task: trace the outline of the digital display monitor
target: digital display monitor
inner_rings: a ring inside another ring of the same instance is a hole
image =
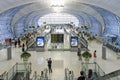
[[[36,40],[36,45],[40,47],[43,47],[44,45],[44,37],[37,37]]]
[[[51,43],[64,43],[64,34],[51,34]]]
[[[70,42],[72,47],[74,47],[78,46],[78,37],[71,37],[71,38]]]

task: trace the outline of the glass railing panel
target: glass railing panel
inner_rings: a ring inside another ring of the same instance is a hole
[[[7,79],[11,80],[13,77],[13,75],[14,77],[16,73],[16,69],[14,65],[8,72],[8,74],[7,72],[5,78],[4,76],[5,80],[9,80]]]
[[[13,69],[11,69],[8,74],[8,79],[11,80],[14,75],[13,74]]]
[[[113,72],[112,72],[108,74],[106,74],[103,76],[96,78],[96,80],[120,80],[120,70],[118,70]]]
[[[30,38],[27,44],[27,47],[29,47],[35,42],[35,38],[33,37],[34,38]]]
[[[37,74],[37,72],[35,71],[31,80],[48,80],[48,70],[45,68],[42,72],[41,70],[41,74]]]
[[[82,63],[82,69],[85,73],[87,75],[88,74],[88,70],[91,69],[92,69],[93,73],[94,73],[94,77],[98,77],[106,75],[105,74],[105,72],[101,69],[97,63]]]
[[[67,68],[65,68],[65,80],[74,80],[74,75],[73,71],[71,71]]]
[[[23,64],[18,64],[17,67],[17,72],[26,71],[27,66],[26,66]]]
[[[15,76],[17,72],[25,72],[26,71],[24,63],[16,63],[4,76],[4,80],[12,80],[14,76]],[[31,72],[31,63],[27,63],[27,72]]]
[[[97,63],[93,63],[95,64],[95,72],[96,72],[98,76],[104,76],[105,74],[105,73],[100,67]]]

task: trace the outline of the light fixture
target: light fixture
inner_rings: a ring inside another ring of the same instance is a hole
[[[51,7],[63,7],[64,5],[64,1],[62,0],[51,0]]]
[[[61,11],[64,6],[64,1],[62,0],[51,0],[51,5],[50,5],[53,9],[54,11],[58,13],[58,12],[62,12]]]

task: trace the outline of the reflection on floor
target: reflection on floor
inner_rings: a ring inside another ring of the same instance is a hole
[[[65,68],[69,68],[69,69],[74,71],[74,76],[77,77],[79,76],[79,73],[81,69],[81,62],[85,60],[79,61],[77,56],[77,52],[63,51],[48,51],[42,52],[30,51],[31,55],[30,59],[29,60],[31,63],[32,61],[32,71],[31,78],[33,75],[34,71],[37,71],[37,74],[40,74],[42,70],[45,70],[43,69],[47,68],[47,60],[45,60],[51,57],[53,62],[52,66],[53,72],[53,73],[49,75],[49,79],[50,78],[53,80],[64,80],[64,76],[65,74],[64,70]],[[105,72],[106,73],[108,73],[118,69],[120,69],[120,60],[118,59],[117,58],[115,54],[116,53],[111,50],[107,49],[107,60],[104,60],[101,58],[102,54],[102,44],[95,41],[91,42],[90,41],[89,48],[91,53],[93,53],[94,50],[97,50],[97,59],[96,61],[99,65]],[[1,75],[4,71],[8,71],[16,62],[22,62],[21,58],[20,57],[20,56],[22,52],[21,48],[14,48],[13,46],[12,51],[12,59],[8,61],[7,62],[7,58],[6,55],[7,51],[6,49],[0,50],[0,73]],[[90,62],[93,62],[93,56],[92,59],[91,58]]]

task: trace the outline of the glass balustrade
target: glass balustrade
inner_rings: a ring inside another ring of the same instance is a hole
[[[31,71],[31,63],[27,63],[27,67],[26,69],[24,63],[16,63],[10,70],[3,75],[1,79],[6,80],[11,80],[15,77],[17,73],[24,73],[22,74],[28,73],[28,75]],[[27,75],[26,74],[26,76],[27,76]],[[23,77],[23,76],[22,75],[22,77]]]
[[[96,62],[94,63],[82,63],[82,71],[84,71],[86,75],[88,74],[88,70],[91,69],[92,69],[92,70],[94,74],[95,79],[97,77],[104,76],[105,74],[105,73]]]

